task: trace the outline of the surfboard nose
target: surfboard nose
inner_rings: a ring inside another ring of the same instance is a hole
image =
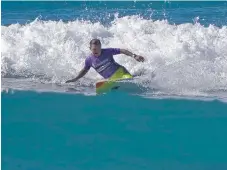
[[[101,87],[105,82],[104,81],[102,82],[97,82],[96,85],[96,89]]]

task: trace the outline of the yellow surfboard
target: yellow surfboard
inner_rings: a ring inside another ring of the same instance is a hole
[[[96,93],[99,94],[103,93],[107,93],[111,91],[117,91],[122,90],[127,92],[138,91],[138,86],[134,83],[133,82],[133,77],[130,73],[126,72],[125,71],[123,68],[119,68],[108,80],[102,80],[97,82],[96,85]]]
[[[141,90],[140,86],[133,82],[133,78],[128,78],[130,79],[113,80],[106,80],[98,81],[96,84],[96,93],[99,94],[107,93],[115,91],[129,92],[136,93],[141,92]]]

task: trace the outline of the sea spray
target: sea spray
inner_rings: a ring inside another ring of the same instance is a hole
[[[31,78],[35,81],[46,83],[62,83],[66,80],[75,76],[84,65],[84,61],[86,57],[90,52],[88,43],[91,38],[97,38],[101,39],[103,48],[108,47],[115,47],[124,48],[141,55],[147,60],[143,63],[139,63],[127,56],[121,55],[115,57],[116,61],[123,65],[133,74],[141,74],[143,75],[138,83],[143,84],[152,88],[154,86],[164,91],[171,91],[175,93],[187,91],[205,91],[226,90],[227,84],[227,26],[219,28],[212,25],[205,27],[196,22],[195,24],[187,23],[176,25],[169,24],[167,20],[158,20],[156,21],[144,19],[138,16],[126,16],[124,17],[116,17],[109,26],[104,25],[98,22],[93,23],[89,21],[76,20],[71,22],[53,21],[44,21],[37,19],[26,25],[14,24],[7,26],[1,26],[2,32],[2,66],[1,64],[3,78],[15,77]],[[93,69],[86,75],[86,79],[81,79],[80,84],[85,86],[93,84],[95,81],[102,78]]]

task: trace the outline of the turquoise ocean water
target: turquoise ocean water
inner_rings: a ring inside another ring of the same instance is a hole
[[[6,170],[47,170],[51,169],[60,170],[92,170],[120,169],[141,170],[223,170],[227,169],[227,99],[227,2],[221,2],[72,2],[2,2],[1,42],[2,46],[1,56],[2,92],[2,168]],[[75,84],[65,84],[64,81],[74,76],[83,67],[85,56],[89,54],[88,47],[89,39],[99,37],[105,47],[115,47],[126,48],[145,57],[147,62],[140,64],[125,56],[117,56],[116,60],[125,66],[133,74],[142,74],[134,83],[144,87],[145,91],[139,94],[113,93],[96,96],[94,92],[94,83],[101,78],[92,69],[85,77]]]

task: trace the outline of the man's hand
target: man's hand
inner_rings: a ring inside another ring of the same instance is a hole
[[[64,83],[68,83],[73,82],[72,80],[68,80]]]
[[[135,60],[137,60],[139,62],[144,62],[145,61],[144,57],[137,55],[134,56]]]

